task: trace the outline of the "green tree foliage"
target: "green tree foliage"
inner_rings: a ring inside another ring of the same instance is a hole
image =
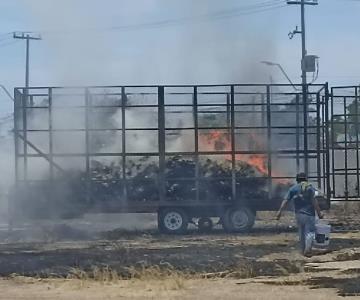
[[[348,129],[348,133],[350,140],[356,139],[356,136],[359,135],[359,131],[360,127],[359,122],[360,124],[360,114],[359,116],[360,108],[360,103],[359,99],[354,99],[352,103],[347,107],[348,113],[349,114],[347,118],[348,124],[349,122]]]
[[[339,134],[340,135],[346,134],[345,133],[345,127],[344,118],[340,116],[332,116],[331,121],[332,125],[331,129],[332,131],[330,135],[331,143],[334,144],[338,141]]]
[[[360,128],[360,103],[359,99],[354,99],[351,104],[347,105],[346,112],[347,116],[346,117],[346,129],[345,126],[345,116],[332,116],[331,120],[332,124],[332,129],[333,131],[331,135],[333,139],[332,143],[336,143],[338,141],[338,137],[345,134],[345,128],[347,132],[347,137],[349,142],[353,142],[359,134]]]

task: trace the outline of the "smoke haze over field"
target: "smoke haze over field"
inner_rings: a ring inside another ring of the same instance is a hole
[[[298,12],[281,11],[265,12],[248,16],[244,15],[209,21],[199,17],[264,1],[208,0],[185,0],[177,1],[155,0],[105,0],[101,1],[91,0],[15,0],[10,3],[19,3],[26,17],[24,23],[12,24],[11,30],[32,30],[41,32],[43,40],[31,42],[31,85],[117,85],[184,84],[208,84],[269,82],[269,75],[273,72],[280,78],[277,82],[285,82],[276,70],[260,64],[260,61],[268,60],[282,63],[287,71],[290,65],[290,76],[299,80],[299,63],[300,59],[299,40],[288,41],[286,34],[291,26],[298,24],[294,17]],[[0,176],[0,184],[7,186],[12,183],[13,173],[12,141],[10,137],[4,142],[0,142],[0,170],[9,170],[8,174]],[[69,134],[65,137],[57,136],[58,146],[72,151],[77,145],[81,149],[83,140]],[[23,84],[23,64],[19,70],[12,67],[20,64],[10,59],[7,76],[19,85]],[[327,50],[341,47],[341,43],[334,45],[323,36],[324,43],[315,44],[309,32],[309,51],[321,46]],[[73,125],[78,116],[74,113],[59,118],[63,125]],[[321,69],[326,57],[330,62],[333,58],[328,52],[324,53],[313,51],[322,58]],[[46,148],[46,142],[40,137],[32,136],[37,145]],[[16,54],[19,61],[23,56],[23,44],[19,43]],[[132,145],[135,149],[144,144],[144,140],[134,139]],[[115,124],[122,123],[118,113],[112,117]],[[176,22],[165,22],[169,20],[181,20],[189,17],[192,21]],[[314,26],[315,37],[320,39],[319,27]],[[34,169],[41,177],[44,171],[42,167]],[[118,138],[110,148],[119,149]],[[281,24],[279,15],[286,21],[286,27]],[[143,26],[143,24],[161,22],[154,26]],[[4,106],[4,111],[11,111],[11,106]],[[343,62],[339,60],[336,67],[340,69]],[[41,125],[43,117],[35,115]],[[183,146],[182,140],[177,140],[177,146]],[[356,18],[347,18],[357,23]],[[351,71],[355,64],[351,63]],[[144,117],[143,122],[149,121]]]
[[[257,24],[271,24],[276,27],[273,20],[267,19],[265,13],[263,20],[239,19],[216,22],[191,22],[178,25],[155,28],[144,28],[140,30],[92,30],[110,27],[116,24],[141,24],[153,21],[204,15],[224,9],[217,1],[183,1],[170,4],[168,1],[153,0],[129,1],[78,1],[66,0],[58,1],[22,0],[29,13],[27,16],[35,28],[41,28],[43,40],[32,44],[33,52],[38,51],[39,44],[48,50],[42,61],[47,63],[46,73],[41,75],[45,81],[37,84],[70,85],[149,84],[182,83],[186,84],[205,83],[268,81],[268,74],[264,73],[259,61],[276,57],[276,46],[273,40],[274,35]],[[1,142],[1,169],[13,170],[12,140],[8,138],[6,143]],[[7,186],[12,182],[13,174],[9,174],[0,179],[2,184]],[[40,137],[33,136],[33,140],[46,149],[46,142],[42,142]],[[38,116],[40,120],[34,122],[42,122],[42,117]],[[237,3],[230,1],[229,5]],[[68,119],[63,122],[68,124]],[[272,32],[276,32],[273,27]]]
[[[49,50],[51,58],[48,73],[57,84],[72,85],[94,84],[98,85],[119,84],[160,84],[246,82],[261,82],[268,81],[268,73],[263,71],[264,67],[259,64],[260,60],[276,58],[276,46],[273,40],[277,31],[275,22],[266,18],[266,13],[261,20],[238,19],[234,25],[232,21],[210,22],[193,22],[175,25],[144,28],[140,30],[95,30],[95,29],[108,28],[116,24],[143,24],[145,20],[164,20],[171,19],[169,12],[177,18],[187,16],[202,16],[224,8],[214,1],[183,1],[172,4],[164,1],[106,1],[106,4],[95,1],[26,1],[34,21],[38,28],[45,28],[43,42]],[[270,22],[273,27],[271,31],[264,29]]]
[[[1,47],[0,63],[3,71],[0,80],[10,91],[13,86],[22,86],[24,81],[24,41],[13,41],[11,35],[2,35],[15,30],[41,32],[44,40],[31,43],[31,68],[30,81],[32,85],[87,84],[130,84],[219,83],[255,80],[268,82],[268,75],[273,72],[275,82],[286,82],[279,70],[257,64],[261,60],[271,60],[281,63],[293,82],[300,82],[300,40],[298,36],[290,42],[286,34],[301,22],[298,7],[291,5],[284,8],[246,15],[239,15],[209,20],[199,20],[199,16],[226,11],[232,11],[246,6],[277,1],[251,0],[196,0],[137,0],[131,1],[119,0],[65,1],[49,0],[2,0],[0,4],[1,18]],[[355,36],[360,24],[356,14],[360,5],[359,1],[347,1],[329,0],[319,2],[319,6],[307,9],[306,15],[308,51],[321,57],[319,82],[329,81],[334,85],[346,85],[360,82],[360,76],[356,61],[360,46]],[[168,20],[185,20],[191,18],[192,22],[186,21],[161,24]],[[254,69],[260,68],[263,77],[254,76]],[[11,112],[11,105],[0,105],[7,112]],[[147,24],[161,22],[159,26],[143,26]],[[338,55],[343,52],[345,44],[347,50],[346,55]],[[113,30],[97,30],[102,28],[113,28]]]
[[[13,143],[12,135],[10,131],[12,127],[11,119],[8,120],[0,124],[0,172],[1,170],[0,179],[0,224],[4,216],[4,214],[7,210],[7,196],[8,188],[14,181],[14,168],[13,147],[14,141]]]

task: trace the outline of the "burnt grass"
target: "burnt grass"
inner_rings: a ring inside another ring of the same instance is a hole
[[[310,286],[311,289],[330,288],[338,290],[338,295],[343,297],[354,296],[360,296],[360,276],[348,278],[335,278],[327,276],[319,277],[310,278],[305,280],[293,281],[263,281],[262,284],[285,286],[292,286],[299,285],[304,286],[302,285]]]
[[[93,237],[80,231],[73,231],[63,226],[59,232],[52,231],[54,241],[42,242],[22,242],[21,238],[24,233],[12,233],[13,239],[0,234],[0,276],[8,277],[14,274],[26,276],[47,278],[52,277],[66,278],[77,269],[87,272],[91,275],[94,268],[109,268],[117,273],[123,278],[131,278],[134,270],[140,271],[147,268],[157,267],[166,274],[174,270],[188,275],[201,276],[208,278],[218,277],[247,278],[266,276],[273,278],[304,272],[304,266],[307,261],[299,256],[292,258],[292,253],[296,253],[297,245],[294,228],[283,227],[256,228],[242,240],[239,236],[225,234],[220,230],[214,230],[211,235],[200,234],[195,231],[190,231],[188,235],[176,236],[161,235],[155,231],[132,231],[116,230],[103,232]],[[273,285],[297,285],[308,286],[313,289],[322,288],[336,288],[339,296],[351,296],[360,295],[360,279],[359,270],[355,269],[348,272],[342,272],[350,278],[335,278],[328,276],[312,276],[303,280],[285,280],[264,281],[263,283]],[[332,250],[344,250],[360,247],[360,239],[350,238],[332,238]],[[346,261],[360,258],[358,253],[348,253],[346,251],[335,256],[335,261]],[[284,253],[284,259],[268,260],[258,260],[264,256],[277,253]],[[275,235],[286,232],[291,235],[291,239],[272,239]]]
[[[206,273],[230,271],[237,272],[241,278],[241,274],[244,270],[244,277],[248,277],[264,275],[269,276],[278,276],[300,272],[301,269],[300,264],[296,264],[287,260],[280,260],[272,262],[257,262],[253,259],[249,258],[238,258],[239,247],[219,246],[193,246],[189,247],[158,249],[130,249],[122,248],[114,250],[106,250],[105,247],[100,245],[80,250],[67,249],[48,251],[38,251],[34,249],[21,250],[14,253],[10,251],[5,254],[0,254],[0,276],[8,276],[14,273],[26,276],[39,276],[44,277],[53,276],[66,277],[72,268],[77,268],[90,272],[95,265],[101,267],[108,266],[126,278],[129,274],[129,268],[134,267],[140,269],[153,266],[159,266],[165,268],[171,267],[176,270],[191,274],[200,273]],[[256,247],[249,247],[248,251],[255,250]]]
[[[57,248],[56,244],[28,243],[0,244],[0,276],[8,276],[15,273],[26,276],[57,277],[66,277],[74,267],[86,271],[90,271],[95,267],[110,267],[124,277],[130,276],[129,268],[141,269],[154,266],[159,266],[164,269],[169,268],[189,274],[198,274],[224,272],[230,273],[235,272],[237,277],[278,276],[301,272],[303,261],[290,261],[286,259],[271,261],[256,261],[262,256],[276,252],[284,252],[288,248],[295,248],[297,243],[262,244],[248,245],[244,242],[232,239],[227,235],[221,233],[208,236],[192,235],[172,237],[148,233],[142,236],[134,237],[128,236],[124,239],[83,242],[62,242]]]
[[[341,278],[323,277],[313,278],[306,281],[306,284],[312,286],[312,288],[334,288],[338,289],[338,295],[343,297],[348,296],[360,296],[360,276],[353,278]]]

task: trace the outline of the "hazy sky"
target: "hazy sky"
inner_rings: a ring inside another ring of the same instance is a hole
[[[300,7],[291,5],[281,7],[286,1],[276,0],[0,0],[0,82],[10,90],[24,84],[25,41],[13,41],[8,33],[14,31],[41,31],[43,40],[31,42],[31,84],[35,85],[148,84],[169,84],[249,82],[257,81],[268,82],[271,74],[276,82],[286,82],[278,70],[260,64],[260,60],[269,60],[281,63],[295,83],[300,81],[300,35],[289,41],[287,33],[300,23]],[[319,5],[308,7],[306,18],[308,34],[307,41],[308,54],[317,54],[320,58],[320,75],[317,83],[328,81],[332,84],[358,84],[360,80],[360,68],[358,62],[360,50],[360,0],[319,0]],[[1,91],[0,116],[11,111],[10,103]],[[159,23],[150,27],[143,24]]]

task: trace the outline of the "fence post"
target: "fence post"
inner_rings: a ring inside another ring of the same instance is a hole
[[[158,89],[158,128],[159,163],[159,176],[160,202],[164,201],[166,196],[166,186],[164,174],[165,174],[165,105],[165,101],[164,86],[159,86]]]
[[[272,133],[271,112],[271,89],[270,85],[267,85],[266,88],[267,98],[266,96],[267,106],[267,159],[268,179],[268,188],[269,192],[268,194],[269,200],[272,196]]]

